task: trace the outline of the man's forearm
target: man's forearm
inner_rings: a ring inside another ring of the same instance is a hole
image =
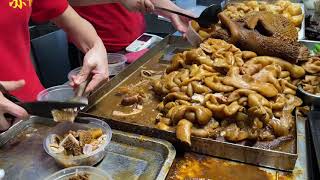
[[[96,5],[100,4],[115,3],[120,1],[118,0],[68,0],[69,4],[72,6],[83,6]]]
[[[151,0],[152,4],[155,6],[167,8],[175,11],[181,11],[182,9],[175,4],[175,3],[170,0]],[[161,15],[168,16],[170,13],[162,11],[160,11],[156,10],[156,13]]]
[[[97,34],[94,28],[89,22],[82,18],[69,6],[65,11],[63,14],[52,20],[54,23],[64,30],[80,50],[85,53],[89,50],[94,46],[103,44],[101,40]]]
[[[180,8],[179,7],[175,5],[175,3],[170,0],[150,0],[152,3],[153,4],[156,6],[168,8],[174,8],[171,10],[176,10],[176,8]]]

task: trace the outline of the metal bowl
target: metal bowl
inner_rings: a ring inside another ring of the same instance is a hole
[[[320,96],[318,95],[317,95],[310,93],[306,92],[301,85],[299,85],[297,91],[297,96],[301,98],[302,99],[304,104],[312,107],[320,107]]]

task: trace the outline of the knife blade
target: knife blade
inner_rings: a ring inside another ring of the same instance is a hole
[[[24,108],[29,114],[38,116],[52,118],[52,114],[51,111],[54,110],[59,110],[73,108],[71,109],[78,108],[76,109],[84,107],[87,105],[85,103],[77,102],[68,102],[50,101],[38,101],[36,102],[31,102],[15,103],[18,105]]]
[[[10,94],[6,93],[5,92],[4,96],[11,101],[16,104],[22,107],[31,115],[33,115],[43,117],[52,118],[51,110],[56,110],[72,108],[81,108],[86,106],[87,104],[83,102],[71,102],[51,101],[44,101],[26,102],[22,102],[14,96]],[[15,117],[7,113],[5,115],[6,118],[15,118]]]

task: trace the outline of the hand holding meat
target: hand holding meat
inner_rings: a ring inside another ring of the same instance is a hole
[[[102,44],[101,46],[96,46],[89,50],[86,54],[84,58],[83,65],[83,67],[78,75],[72,78],[73,81],[71,83],[72,86],[76,86],[79,85],[88,78],[89,75],[92,74],[92,79],[89,83],[87,87],[85,92],[88,93],[92,91],[102,82],[108,79],[109,74],[108,69],[108,64],[106,51]]]

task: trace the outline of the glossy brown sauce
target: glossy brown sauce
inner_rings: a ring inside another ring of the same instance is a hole
[[[155,126],[155,120],[157,115],[160,112],[156,110],[157,105],[160,103],[160,99],[158,97],[154,96],[152,91],[146,90],[146,92],[150,95],[150,99],[143,104],[143,108],[141,113],[135,115],[123,117],[119,116],[114,116],[112,111],[120,111],[125,113],[129,113],[133,110],[132,106],[121,106],[121,100],[122,100],[121,96],[117,96],[117,92],[119,88],[125,86],[134,85],[144,80],[149,80],[144,78],[140,76],[141,70],[150,70],[159,71],[164,70],[168,66],[163,64],[159,64],[158,61],[159,57],[154,57],[154,60],[149,61],[148,63],[141,67],[134,73],[129,76],[128,79],[119,84],[117,87],[107,94],[92,108],[88,112],[95,115],[102,117],[109,118],[121,121],[140,124],[151,127]],[[151,84],[149,86],[151,89]],[[151,80],[148,81],[151,83]]]
[[[276,172],[274,171],[267,172],[264,170],[254,166],[250,165],[242,164],[224,160],[202,155],[191,153],[185,153],[184,157],[176,158],[175,162],[170,171],[167,177],[167,180],[186,180],[184,179],[211,180],[271,180],[276,179]]]

